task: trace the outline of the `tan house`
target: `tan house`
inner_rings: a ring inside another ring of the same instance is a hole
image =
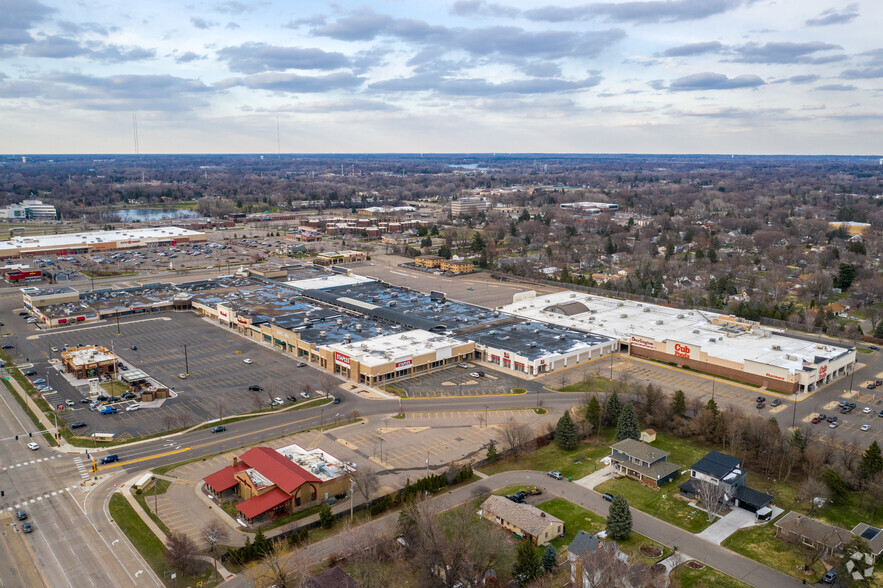
[[[852,534],[845,529],[824,523],[804,515],[791,511],[774,523],[776,530],[776,536],[783,539],[799,543],[813,549],[818,549],[829,555],[839,554],[852,538]]]
[[[611,446],[611,464],[616,474],[633,478],[640,481],[644,484],[655,488],[677,477],[680,466],[667,461],[668,452],[633,439],[625,439]]]
[[[443,257],[432,255],[427,255],[423,256],[417,256],[415,259],[415,264],[420,267],[435,268],[439,267],[445,260]]]
[[[481,506],[481,516],[509,530],[519,537],[528,539],[535,545],[543,545],[565,532],[565,525],[563,521],[531,505],[515,503],[504,497],[492,495]]]
[[[448,271],[457,274],[462,274],[474,272],[474,267],[472,261],[466,260],[443,260],[438,267],[443,271]]]

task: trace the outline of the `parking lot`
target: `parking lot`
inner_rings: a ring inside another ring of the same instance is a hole
[[[35,342],[46,361],[50,354],[49,348],[82,343],[112,347],[128,367],[140,369],[176,393],[178,397],[166,400],[160,408],[146,408],[131,412],[124,411],[130,403],[118,403],[118,414],[101,415],[78,402],[87,392],[84,386],[74,391],[59,375],[51,376],[59,394],[46,398],[55,406],[70,397],[77,405],[59,415],[68,422],[83,421],[89,426],[77,430],[83,436],[95,432],[112,432],[123,438],[143,436],[227,415],[241,413],[267,407],[271,398],[293,396],[301,400],[306,385],[310,391],[321,389],[322,374],[309,367],[298,368],[296,361],[212,324],[190,313],[168,313],[120,322],[120,336],[115,323],[40,334]],[[263,391],[248,391],[253,384],[262,387]],[[186,379],[179,379],[178,374],[190,373]]]
[[[495,394],[511,394],[514,388],[525,388],[526,382],[513,376],[478,366],[471,362],[467,362],[468,368],[452,367],[400,381],[390,382],[391,385],[403,390],[412,398],[423,398],[445,396],[471,396]],[[480,377],[475,377],[470,374],[478,372],[485,374]]]

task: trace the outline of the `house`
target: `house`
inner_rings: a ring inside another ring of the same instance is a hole
[[[567,557],[571,570],[571,586],[578,586],[577,578],[585,576],[583,584],[588,580],[587,573],[584,569],[583,562],[584,557],[604,547],[598,537],[580,530],[568,546]]]
[[[362,584],[355,579],[340,567],[335,566],[305,580],[303,584],[304,588],[362,588]]]
[[[615,473],[636,479],[649,486],[655,488],[677,477],[680,466],[667,461],[668,452],[633,439],[625,439],[611,446],[611,464]]]
[[[758,514],[761,518],[769,516],[772,511],[768,508],[773,496],[748,488],[746,482],[747,473],[741,466],[741,460],[731,456],[715,451],[711,451],[690,468],[690,479],[679,486],[680,492],[683,497],[690,499],[698,498],[700,482],[707,482],[724,487],[724,494],[722,500],[726,503]]]
[[[515,503],[504,497],[492,495],[481,506],[481,516],[511,531],[518,537],[528,539],[535,545],[542,545],[563,534],[565,525],[563,521],[531,505]]]
[[[320,449],[306,450],[297,445],[291,445],[277,450],[266,447],[254,447],[238,458],[234,457],[231,465],[202,479],[206,486],[219,500],[234,494],[243,500],[236,505],[243,519],[253,524],[258,519],[275,518],[296,510],[315,505],[348,489],[346,477],[346,466],[340,461]]]
[[[867,542],[875,559],[878,561],[883,553],[883,532],[882,530],[863,523],[859,523],[851,531],[853,535],[860,537]]]
[[[852,534],[848,531],[839,527],[827,524],[804,515],[791,511],[774,523],[777,537],[802,544],[813,549],[818,549],[829,555],[839,554],[843,548],[852,538]]]

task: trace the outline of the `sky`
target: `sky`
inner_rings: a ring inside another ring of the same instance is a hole
[[[302,0],[0,0],[0,153],[136,153],[149,153],[480,153],[487,152],[610,153],[835,154],[883,154],[883,10],[880,0],[655,0],[584,2],[568,0],[375,0],[369,3]]]

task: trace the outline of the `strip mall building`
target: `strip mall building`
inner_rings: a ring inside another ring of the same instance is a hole
[[[101,251],[170,245],[186,242],[203,241],[207,238],[205,233],[172,226],[152,228],[106,231],[36,236],[22,236],[0,242],[0,258],[8,258],[36,254],[56,254],[61,255],[82,254]]]
[[[786,393],[807,392],[853,372],[856,362],[856,350],[779,335],[755,322],[728,315],[688,310],[564,291],[559,293],[538,295],[530,292],[515,295],[513,303],[500,308],[500,312],[618,339],[620,350],[633,356],[667,362]]]

